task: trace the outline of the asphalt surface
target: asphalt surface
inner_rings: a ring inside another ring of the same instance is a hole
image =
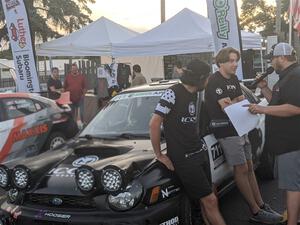
[[[233,188],[233,189],[222,197],[219,202],[221,212],[225,220],[228,225],[255,225],[260,223],[250,223],[248,220],[251,215],[248,207],[246,203],[236,187]],[[267,203],[275,210],[280,213],[284,212],[286,208],[284,191],[277,188],[277,180],[267,181],[258,180],[259,185],[263,199]]]

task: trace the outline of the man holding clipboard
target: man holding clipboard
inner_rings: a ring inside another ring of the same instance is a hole
[[[248,204],[252,214],[251,221],[265,223],[267,224],[280,222],[283,217],[271,209],[269,205],[265,204],[261,196],[253,168],[251,146],[247,134],[240,137],[230,122],[228,127],[221,127],[214,129],[214,135],[218,140],[224,152],[225,157],[229,165],[233,166],[234,170],[234,175],[237,186]],[[215,60],[219,70],[210,77],[206,90],[205,95],[206,104],[208,112],[212,121],[230,121],[224,110],[228,106],[232,104],[237,103],[245,99],[243,94],[237,77],[236,72],[240,58],[240,53],[236,49],[229,47],[220,50],[216,56]]]

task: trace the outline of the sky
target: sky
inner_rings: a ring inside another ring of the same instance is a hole
[[[89,6],[92,11],[93,12],[91,16],[94,21],[102,16],[103,16],[115,22],[135,31],[140,32],[144,32],[151,29],[160,24],[160,6],[161,0],[96,0],[96,4],[89,4]],[[165,0],[165,14],[166,20],[185,8],[188,8],[204,16],[207,16],[206,0]],[[240,8],[242,0],[237,0],[238,8]],[[268,3],[273,4],[275,3],[275,0],[267,0]]]

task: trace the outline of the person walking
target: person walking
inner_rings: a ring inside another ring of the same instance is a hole
[[[199,60],[195,60],[190,62],[181,78],[182,83],[176,84],[165,91],[160,100],[150,121],[150,135],[153,149],[158,161],[164,164],[170,170],[174,171],[179,178],[186,192],[190,198],[199,202],[203,207],[206,216],[210,224],[215,225],[225,225],[224,220],[218,208],[218,201],[212,189],[212,185],[208,155],[206,144],[202,142],[198,133],[197,112],[196,108],[197,104],[197,92],[204,90],[210,71],[210,67],[205,63]],[[162,154],[160,145],[161,135],[161,125],[163,124],[167,147],[167,154]]]
[[[300,214],[300,141],[299,137],[300,131],[300,66],[297,62],[296,52],[292,46],[282,42],[275,45],[269,54],[265,58],[270,59],[273,67],[279,76],[278,82],[274,85],[272,90],[267,86],[267,82],[263,80],[258,83],[258,86],[269,103],[268,107],[254,104],[249,104],[249,111],[254,114],[266,114],[266,121],[265,125],[266,131],[266,149],[274,154],[278,155],[277,159],[278,165],[278,182],[279,188],[285,190],[287,196],[286,200],[288,216],[288,225],[296,225]]]
[[[76,122],[78,118],[78,114],[80,117],[81,123],[84,123],[84,117],[83,119],[84,111],[84,98],[86,91],[86,83],[85,76],[79,72],[77,65],[77,64],[73,63],[71,67],[71,71],[70,72],[66,77],[64,83],[64,90],[70,92],[70,99],[72,103],[71,106],[73,116]]]
[[[234,173],[234,178],[238,188],[248,204],[252,214],[250,221],[270,224],[281,222],[282,218],[283,217],[273,210],[272,210],[270,206],[263,201],[257,182],[253,167],[251,145],[248,136],[246,135],[239,137],[236,131],[232,125],[220,128],[216,128],[212,131],[218,140],[224,152],[225,157],[228,164],[233,167]],[[215,60],[219,70],[212,75],[209,80],[205,92],[205,103],[211,120],[219,121],[217,120],[229,121],[229,119],[224,111],[225,107],[243,100],[245,98],[242,92],[237,76],[235,75],[240,57],[240,53],[236,49],[229,47],[220,50],[216,55]]]

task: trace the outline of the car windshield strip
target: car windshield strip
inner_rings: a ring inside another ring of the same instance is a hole
[[[115,137],[128,139],[137,138],[146,138],[146,139],[150,138],[150,135],[147,133],[143,134],[133,133],[122,133],[115,136]]]

